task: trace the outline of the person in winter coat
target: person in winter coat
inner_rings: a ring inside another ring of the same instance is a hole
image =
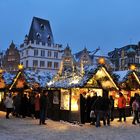
[[[46,96],[48,96],[48,92],[47,91],[43,91],[43,93],[40,98],[40,120],[39,124],[41,125],[41,124],[45,125],[46,123],[45,124],[46,117],[46,113],[48,101],[48,97]]]
[[[35,118],[38,119],[39,118],[40,108],[40,94],[37,92],[35,96]]]
[[[21,101],[21,97],[20,93],[16,93],[18,94],[14,96],[13,101],[14,108],[15,110],[14,109],[15,113],[14,111],[16,117],[19,117],[20,115],[20,111]]]
[[[28,102],[27,94],[22,94],[21,101],[21,112],[22,118],[25,118],[27,116],[28,112],[28,106],[29,100]]]
[[[120,119],[117,121],[121,122],[122,120],[122,116],[124,119],[124,123],[126,120],[125,112],[126,104],[126,100],[122,93],[121,92],[119,93],[118,104],[119,118]]]
[[[92,108],[94,108],[96,116],[96,127],[100,127],[100,122],[102,114],[102,106],[103,102],[101,101],[103,101],[101,96],[98,96],[98,97],[92,106]]]
[[[4,102],[6,109],[6,119],[9,119],[9,115],[12,111],[13,107],[13,104],[12,95],[9,93]]]
[[[109,98],[108,97],[107,91],[103,91],[107,94],[104,94],[103,98],[102,96],[102,108],[101,108],[103,112],[103,124],[106,125],[106,123],[109,127],[110,123],[110,107],[111,103]]]
[[[33,119],[35,115],[35,96],[32,92],[29,97],[29,114]]]
[[[94,92],[94,95],[91,99],[91,111],[94,111],[94,114],[91,118],[91,123],[89,124],[94,125],[95,125],[96,120],[95,109],[95,105],[94,105],[98,97],[96,92],[95,94]],[[91,112],[90,111],[90,113],[91,113]]]
[[[86,105],[85,107],[86,103],[86,100],[83,94],[80,94],[80,112],[81,120],[81,124],[84,124],[85,122],[85,115]],[[84,92],[84,94],[85,94],[85,93]]]
[[[133,98],[133,95],[130,99],[130,104],[131,110],[131,114],[133,114],[133,112],[132,103],[136,100],[134,99],[138,98],[139,95],[136,93],[135,93]]]
[[[115,120],[114,119],[114,100],[112,96],[110,96],[110,113],[111,121]]]
[[[137,98],[133,101],[132,105],[132,109],[134,114],[133,117],[133,119],[132,124],[136,125],[135,121],[137,121],[137,123],[140,123],[139,121],[139,117],[138,112],[140,106],[139,105],[138,98]]]

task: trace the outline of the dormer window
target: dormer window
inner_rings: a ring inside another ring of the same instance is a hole
[[[41,36],[41,34],[37,32],[36,34],[37,38],[40,38]]]
[[[47,36],[48,41],[52,40],[51,39],[50,35]]]
[[[45,29],[45,25],[43,24],[40,25],[41,30],[44,30]]]

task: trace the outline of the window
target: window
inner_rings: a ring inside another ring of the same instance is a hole
[[[54,58],[58,58],[58,52],[54,52]]]
[[[134,58],[132,57],[130,57],[128,61],[130,62],[128,63],[134,63]]]
[[[38,60],[33,60],[33,67],[37,67],[38,65]]]
[[[48,61],[47,66],[48,68],[52,68],[52,62],[50,61]]]
[[[127,64],[127,58],[125,58],[124,61],[125,64]]]
[[[34,50],[34,56],[38,56],[38,50]]]
[[[44,57],[45,57],[45,50],[41,50],[41,56]]]
[[[121,66],[125,65],[124,64],[124,59],[121,59]]]
[[[47,37],[48,46],[51,46],[51,36],[49,34]]]
[[[54,62],[54,68],[57,69],[59,65],[59,63],[58,62]]]
[[[69,110],[70,108],[69,104],[70,106],[70,90],[65,89],[67,90],[63,89],[61,89],[61,97],[60,102],[61,100],[60,106],[61,104],[60,109],[63,110]]]
[[[41,30],[44,30],[45,29],[45,25],[41,24],[40,26]]]
[[[135,61],[135,63],[139,63],[139,58],[136,58]]]
[[[26,55],[28,55],[28,50],[26,50]]]
[[[45,61],[40,61],[40,67],[45,67]]]
[[[41,34],[37,32],[36,34],[37,38],[40,38],[41,36]]]
[[[14,55],[14,51],[9,51],[9,55]]]
[[[48,57],[51,57],[51,51],[48,51]]]
[[[70,62],[70,58],[65,58],[65,62]]]
[[[11,62],[16,60],[15,57],[8,56],[8,62]]]
[[[28,66],[28,60],[26,60],[26,69]]]
[[[138,50],[138,56],[140,56],[140,50]]]

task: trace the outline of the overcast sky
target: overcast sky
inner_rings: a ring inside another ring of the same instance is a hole
[[[92,51],[93,50],[100,46],[103,53],[114,50],[114,48],[119,48],[128,44],[137,44],[140,39],[140,0],[0,0],[0,50],[4,50],[8,48],[12,40],[13,40],[15,44],[20,44],[23,42],[25,34],[28,34],[31,23],[33,16],[43,18],[49,20],[52,28],[55,43],[59,43],[64,45],[64,48],[68,42],[73,52],[79,51],[86,46],[88,50]]]

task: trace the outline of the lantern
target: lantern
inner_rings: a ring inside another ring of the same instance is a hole
[[[98,63],[102,65],[106,64],[105,63],[105,59],[102,57],[101,56],[98,60]]]

